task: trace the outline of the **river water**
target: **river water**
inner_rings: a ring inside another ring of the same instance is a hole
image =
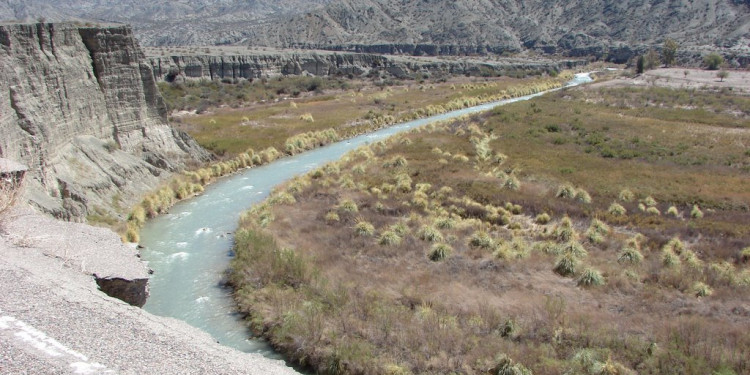
[[[490,103],[396,125],[290,157],[283,158],[264,166],[252,168],[222,179],[207,187],[203,194],[175,205],[170,212],[148,221],[141,232],[142,258],[154,272],[150,280],[150,296],[143,309],[153,314],[177,318],[209,333],[220,343],[244,352],[255,352],[277,359],[282,358],[262,340],[254,338],[237,312],[230,290],[221,284],[232,256],[233,236],[241,213],[266,198],[273,187],[301,174],[308,172],[326,163],[340,159],[346,153],[358,147],[415,127],[468,114],[485,111],[497,106],[529,99],[545,93],[532,95]],[[580,73],[566,87],[573,86],[591,81],[590,74]]]

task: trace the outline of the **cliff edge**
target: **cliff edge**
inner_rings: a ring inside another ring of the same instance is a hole
[[[141,309],[100,292],[101,280],[109,278],[132,279],[132,290],[140,290],[138,280],[146,280],[147,270],[136,256],[136,250],[123,245],[115,234],[108,230],[79,223],[62,222],[34,212],[26,207],[15,207],[0,218],[0,350],[0,372],[11,374],[151,374],[297,374],[281,361],[264,358],[259,354],[245,353],[220,345],[210,335],[179,320],[152,315]],[[128,302],[137,302],[143,294],[136,293],[123,296],[136,298]]]
[[[170,127],[166,120],[166,108],[155,84],[154,75],[129,26],[82,27],[69,23],[38,23],[34,24],[0,24],[0,153],[0,157],[12,159],[29,166],[26,191],[28,200],[42,211],[64,220],[83,221],[90,215],[119,217],[145,192],[152,189],[172,173],[192,163],[208,160],[209,154],[187,135]]]

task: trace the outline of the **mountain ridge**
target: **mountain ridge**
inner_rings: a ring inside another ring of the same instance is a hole
[[[682,50],[721,50],[726,54],[750,55],[750,2],[743,0],[622,0],[570,1],[470,0],[458,2],[451,0],[391,1],[381,0],[318,0],[312,1],[284,0],[279,2],[260,0],[244,3],[237,0],[191,0],[175,1],[157,0],[147,3],[131,0],[112,6],[92,0],[63,0],[52,5],[46,0],[5,0],[0,3],[0,19],[46,17],[50,19],[87,19],[130,23],[142,44],[148,46],[205,45],[247,45],[283,48],[306,48],[378,53],[415,54],[491,54],[516,53],[529,50],[541,53],[574,56],[592,56],[608,60],[613,52],[617,61],[661,44],[666,37],[680,42]]]

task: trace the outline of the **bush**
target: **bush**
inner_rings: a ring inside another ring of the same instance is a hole
[[[740,262],[745,263],[749,263],[750,261],[750,247],[745,247],[747,248],[742,249],[739,254],[739,258]]]
[[[599,286],[604,284],[604,279],[602,275],[599,271],[592,268],[588,268],[583,271],[581,275],[577,281],[577,285],[584,287]]]
[[[571,219],[567,216],[565,216],[556,227],[552,235],[559,242],[566,242],[578,239],[578,235],[573,226]]]
[[[573,199],[575,197],[576,193],[576,188],[571,185],[566,183],[559,186],[558,191],[557,189],[556,197],[561,198],[569,199]]]
[[[608,213],[612,215],[613,216],[622,216],[626,215],[627,211],[623,206],[615,202],[613,202],[608,209]]]
[[[635,196],[633,192],[628,189],[624,189],[619,193],[618,198],[619,200],[625,202],[632,202],[635,198]]]
[[[428,258],[433,261],[440,261],[445,260],[449,256],[453,249],[449,245],[442,243],[437,243],[432,246],[429,254]]]
[[[610,233],[610,229],[607,224],[595,218],[592,220],[590,225],[586,233],[586,235],[590,242],[597,244],[603,242],[604,238]]]
[[[575,199],[582,203],[586,204],[590,204],[592,201],[591,197],[588,192],[583,189],[577,189],[575,195]]]
[[[558,259],[553,269],[554,272],[562,276],[570,276],[575,274],[578,263],[578,259],[570,254],[562,254]]]
[[[646,209],[646,213],[654,215],[661,215],[661,212],[657,209],[659,208],[653,207],[649,207]]]
[[[693,284],[692,288],[691,288],[696,297],[705,297],[710,296],[713,292],[713,291],[710,287],[710,286],[702,282],[698,281]]]
[[[425,225],[421,229],[419,233],[419,238],[426,241],[433,242],[438,242],[443,240],[443,237],[439,230],[435,229],[434,227]]]
[[[359,219],[361,220],[358,220],[354,228],[355,230],[355,234],[359,236],[368,237],[374,235],[375,231],[374,226],[370,223],[366,221]]]
[[[707,55],[706,55],[703,60],[703,64],[705,65],[708,70],[717,70],[724,62],[724,60],[722,56],[717,53],[711,53]]]
[[[643,256],[640,251],[640,246],[638,242],[635,238],[632,238],[627,241],[620,254],[618,258],[618,263],[624,263],[634,265],[640,264],[643,260]]]
[[[455,227],[455,221],[452,219],[448,217],[443,217],[436,219],[434,223],[434,226],[440,229],[451,229]]]
[[[698,205],[694,205],[692,209],[690,214],[691,218],[695,219],[699,219],[703,218],[704,214],[703,213],[700,209]]]
[[[585,258],[588,254],[585,248],[577,241],[571,240],[571,241],[558,245],[557,251],[559,254],[570,255],[576,258]]]
[[[549,223],[549,222],[551,219],[550,215],[546,213],[542,213],[538,215],[537,215],[535,219],[535,222],[538,224],[543,225]]]
[[[358,212],[358,208],[356,203],[350,199],[344,199],[344,200],[340,202],[338,206],[340,211],[354,213]]]
[[[486,249],[492,248],[494,245],[494,240],[490,237],[488,233],[484,231],[476,231],[471,237],[469,243],[470,246],[475,247]]]
[[[678,210],[675,206],[670,206],[667,211],[667,215],[672,216],[676,218],[678,218],[681,216]]]
[[[330,223],[340,221],[340,218],[337,212],[333,211],[329,211],[325,216],[325,220]]]
[[[380,245],[388,246],[392,246],[399,245],[401,242],[401,237],[397,234],[394,232],[389,230],[384,232],[383,232],[380,237],[379,242]]]

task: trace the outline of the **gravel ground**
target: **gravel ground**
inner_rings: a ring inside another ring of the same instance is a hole
[[[113,259],[99,259],[91,252],[78,253],[76,249],[100,249],[103,255],[107,244],[118,243],[115,233],[81,224],[61,223],[25,211],[20,215],[14,212],[0,221],[0,285],[0,374],[104,374],[108,373],[131,374],[297,374],[281,361],[271,360],[256,354],[247,354],[220,345],[207,334],[178,320],[155,316],[104,294],[98,290],[92,275],[100,265],[108,272],[117,272]],[[143,271],[132,254],[126,254],[125,272],[138,274]]]

